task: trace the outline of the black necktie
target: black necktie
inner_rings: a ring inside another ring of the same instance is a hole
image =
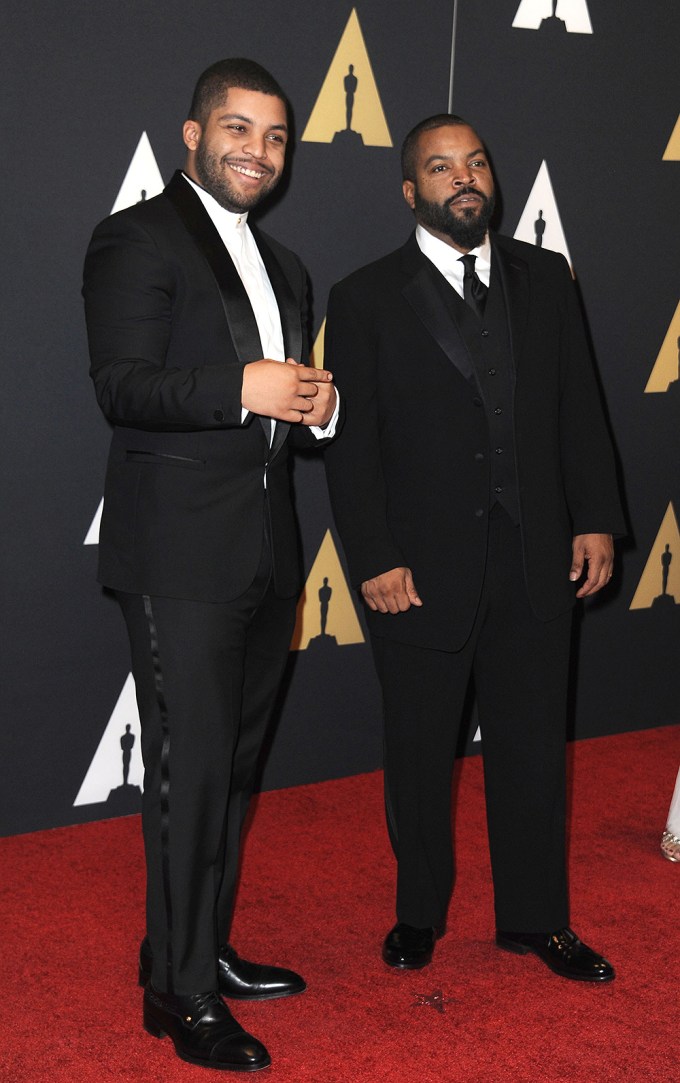
[[[476,256],[469,253],[459,258],[464,267],[463,290],[464,300],[481,321],[483,317],[488,289],[481,281],[475,270]]]

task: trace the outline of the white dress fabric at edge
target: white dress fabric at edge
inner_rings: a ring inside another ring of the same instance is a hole
[[[666,830],[680,839],[680,770],[679,770],[670,807],[666,826]]]

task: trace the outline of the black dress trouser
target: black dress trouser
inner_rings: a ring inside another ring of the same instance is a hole
[[[294,626],[296,598],[277,598],[272,585],[270,545],[266,539],[256,579],[242,596],[226,604],[117,593],[127,625],[142,729],[142,750],[145,770],[142,818],[147,870],[147,930],[153,954],[152,983],[159,991],[189,994],[217,989],[217,950],[228,941],[236,884],[241,830],[251,796],[258,759],[287,659]]]
[[[569,924],[565,860],[565,762],[567,689],[572,610],[548,622],[538,621],[529,605],[524,576],[520,530],[497,504],[490,515],[487,563],[481,599],[471,636],[461,651],[449,652],[421,648],[384,637],[371,637],[384,703],[386,804],[389,829],[398,864],[397,919],[417,927],[444,927],[454,876],[451,819],[451,776],[463,706],[470,678],[474,681],[482,737],[487,816],[497,928],[520,932],[552,931]],[[398,621],[398,615],[385,615],[384,621]]]

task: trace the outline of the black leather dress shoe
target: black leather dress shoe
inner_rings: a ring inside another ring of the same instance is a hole
[[[306,988],[306,984],[302,977],[292,971],[287,969],[253,963],[241,959],[232,946],[228,945],[220,951],[218,959],[218,980],[220,993],[226,997],[245,1000],[259,1000],[280,998],[303,992]],[[152,955],[148,937],[141,942],[139,961],[139,984],[143,986],[151,979]]]
[[[550,934],[522,934],[497,930],[496,943],[500,948],[520,954],[535,953],[557,974],[570,979],[602,983],[610,981],[615,977],[614,969],[608,961],[584,944],[570,928],[566,927]]]
[[[170,1037],[180,1058],[192,1064],[218,1069],[238,1071],[255,1071],[268,1066],[271,1060],[266,1048],[240,1026],[216,992],[179,996],[156,992],[150,984],[144,989],[143,1020],[146,1031],[156,1038]]]
[[[438,931],[433,927],[417,928],[404,923],[397,923],[387,935],[383,944],[382,953],[383,960],[390,966],[402,969],[421,969],[431,962]]]
[[[220,991],[225,997],[254,1000],[272,999],[294,995],[303,992],[306,988],[306,984],[302,977],[291,970],[277,967],[249,962],[240,958],[232,946],[228,945],[220,951],[218,962],[218,978]]]

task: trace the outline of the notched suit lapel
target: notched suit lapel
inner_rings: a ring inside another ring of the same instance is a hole
[[[528,266],[524,260],[503,248],[501,243],[492,241],[492,280],[496,271],[503,288],[509,324],[512,355],[516,371],[519,363],[529,310],[529,279]]]

